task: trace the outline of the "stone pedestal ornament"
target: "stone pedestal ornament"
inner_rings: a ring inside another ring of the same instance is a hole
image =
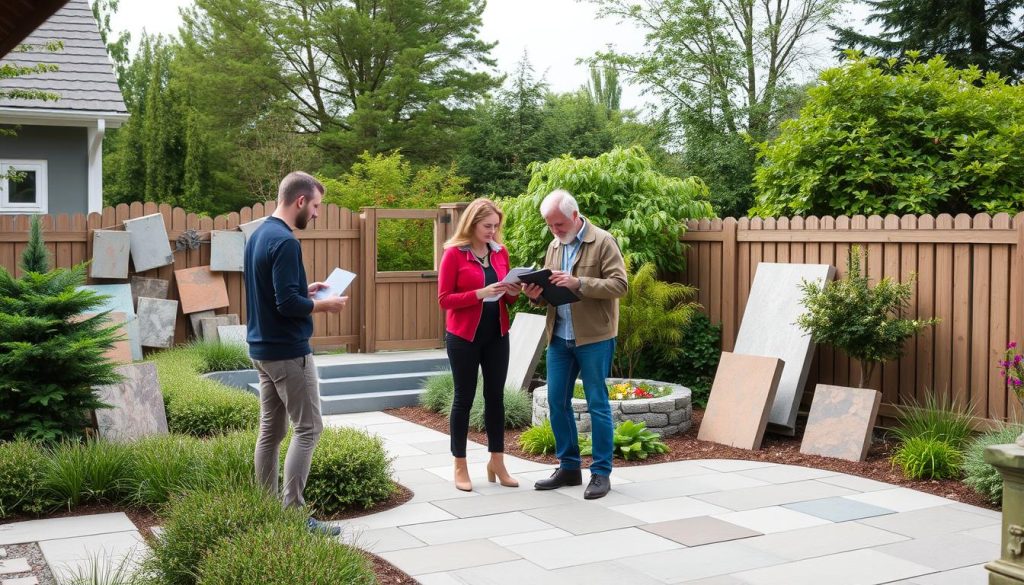
[[[1001,555],[999,559],[990,562],[984,566],[989,572],[989,585],[1024,585],[1024,447],[1014,444],[989,446],[984,453],[985,461],[996,468],[1003,478]]]

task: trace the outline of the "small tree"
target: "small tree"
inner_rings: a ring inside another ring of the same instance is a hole
[[[42,234],[42,224],[40,216],[32,216],[29,240],[21,258],[20,267],[24,273],[32,272],[41,273],[49,272],[50,262],[50,255],[44,244]]]
[[[103,356],[117,339],[117,327],[108,325],[107,312],[83,319],[78,316],[102,304],[104,296],[93,291],[77,289],[85,280],[85,265],[39,273],[32,268],[43,266],[37,256],[26,253],[21,266],[29,270],[18,280],[0,266],[0,441],[26,436],[31,439],[51,441],[80,435],[89,410],[105,407],[94,391],[94,386],[115,383],[120,379],[112,363]],[[34,234],[33,238],[42,246],[40,234]]]
[[[631,378],[643,352],[654,345],[672,348],[668,353],[670,358],[677,358],[683,335],[683,329],[690,321],[699,305],[692,302],[685,302],[696,294],[696,288],[677,283],[671,283],[658,280],[654,263],[646,263],[629,276],[628,291],[620,302],[618,349],[614,358],[613,369],[617,376]]]
[[[871,376],[877,364],[901,357],[905,340],[937,322],[935,318],[922,320],[900,318],[913,294],[912,282],[898,283],[887,277],[874,286],[870,286],[866,271],[861,269],[861,249],[854,245],[849,252],[847,279],[830,282],[823,288],[816,282],[805,282],[802,287],[804,295],[803,302],[808,312],[798,317],[797,324],[811,335],[814,342],[831,345],[860,362],[860,378],[859,387],[863,388]]]

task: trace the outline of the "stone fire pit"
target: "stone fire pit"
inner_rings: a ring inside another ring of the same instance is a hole
[[[610,400],[613,422],[618,423],[625,420],[645,423],[648,429],[663,436],[670,436],[688,431],[691,425],[692,406],[690,389],[680,385],[642,379],[607,378],[606,382],[609,386],[622,382],[645,383],[655,386],[672,388],[672,393],[666,396],[657,398],[624,400]],[[550,417],[547,396],[547,385],[536,387],[533,393],[533,425],[541,424]],[[591,430],[591,420],[585,400],[573,398],[572,404],[577,426],[579,432],[589,434]]]

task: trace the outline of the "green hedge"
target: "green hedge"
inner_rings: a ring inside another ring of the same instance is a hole
[[[57,503],[47,496],[42,489],[43,480],[45,475],[46,457],[40,448],[24,439],[10,442],[0,442],[0,520],[16,513],[39,514],[54,507]]]
[[[985,433],[975,438],[970,442],[965,450],[963,469],[965,476],[964,483],[993,503],[998,504],[1002,503],[1003,480],[1001,475],[996,468],[984,461],[984,452],[987,447],[994,445],[1014,443],[1016,439],[1024,430],[1024,426],[1018,425],[1008,425],[996,430]]]

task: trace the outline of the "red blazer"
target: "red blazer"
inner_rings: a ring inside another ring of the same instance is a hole
[[[446,311],[446,331],[469,341],[473,340],[482,315],[483,301],[476,298],[475,291],[485,286],[484,268],[474,257],[469,247],[451,247],[446,249],[440,263],[438,287],[438,299],[440,307]],[[496,244],[491,244],[491,262],[499,281],[508,274],[510,261],[507,249]],[[516,296],[504,295],[498,302],[500,306],[500,328],[502,336],[507,335],[509,328],[509,316],[507,306],[516,302]]]

